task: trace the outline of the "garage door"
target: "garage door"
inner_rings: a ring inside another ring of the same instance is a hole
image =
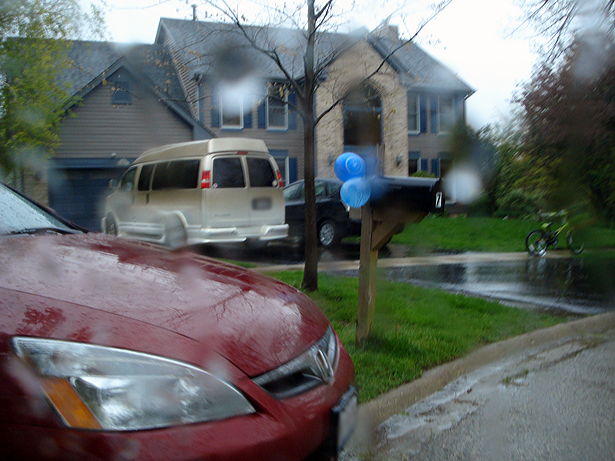
[[[51,169],[49,173],[49,206],[62,216],[79,225],[95,231],[100,231],[100,222],[104,209],[104,200],[109,191],[108,186],[110,179],[117,179],[126,168],[101,168],[97,169]]]

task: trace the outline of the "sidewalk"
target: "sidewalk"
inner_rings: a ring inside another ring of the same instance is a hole
[[[347,453],[342,459],[354,459],[352,454],[358,454],[370,451],[377,443],[376,438],[379,426],[405,412],[413,405],[427,398],[462,376],[470,374],[484,367],[516,357],[556,350],[576,342],[576,349],[590,347],[598,335],[615,334],[615,311],[535,331],[504,341],[486,346],[462,358],[427,371],[422,377],[360,406],[357,430],[347,448]]]

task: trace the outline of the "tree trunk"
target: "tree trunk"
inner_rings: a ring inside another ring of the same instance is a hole
[[[305,79],[304,134],[304,170],[305,192],[305,256],[304,277],[301,285],[305,290],[314,291],[318,289],[318,246],[316,222],[315,185],[315,127],[314,104],[315,75],[314,64],[315,22],[314,0],[308,0],[308,38],[304,63]]]

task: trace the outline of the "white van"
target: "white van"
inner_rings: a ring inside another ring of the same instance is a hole
[[[286,238],[289,226],[285,223],[285,206],[281,174],[273,158],[262,140],[239,138],[215,138],[208,140],[169,145],[149,150],[138,157],[123,175],[118,185],[106,200],[102,228],[103,232],[163,244],[174,247],[200,243],[223,242],[245,242],[261,246],[270,240]]]

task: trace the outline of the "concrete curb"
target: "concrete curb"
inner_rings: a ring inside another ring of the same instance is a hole
[[[359,408],[359,421],[365,421],[370,428],[375,428],[387,419],[394,415],[402,412],[414,404],[441,389],[447,384],[468,373],[495,362],[529,350],[543,348],[553,343],[559,343],[583,338],[589,335],[601,334],[611,330],[615,330],[615,312],[610,312],[535,331],[500,342],[483,347],[461,358],[434,368],[425,372],[422,377],[363,404]]]

